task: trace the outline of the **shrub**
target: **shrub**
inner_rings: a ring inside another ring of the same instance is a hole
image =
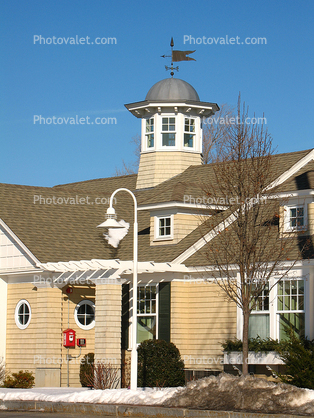
[[[93,380],[94,370],[93,368],[94,364],[94,353],[89,353],[84,356],[80,363],[80,382],[82,386],[83,387],[87,387],[92,386],[90,382],[92,378]]]
[[[23,388],[28,389],[32,387],[33,387],[35,378],[34,379],[33,373],[26,370],[24,373],[22,370],[17,373],[12,373],[12,376],[8,375],[5,378],[4,382],[3,387],[8,388]]]
[[[260,352],[278,351],[280,344],[277,340],[274,340],[270,338],[262,339],[258,335],[258,337],[249,339],[249,351]],[[232,340],[230,339],[221,344],[224,350],[229,353],[232,351],[242,351],[243,348],[241,340],[236,339]]]
[[[163,340],[146,340],[141,343],[138,348],[138,387],[172,387],[183,386],[185,382],[184,363],[181,358],[179,351],[173,343],[168,343]]]
[[[92,366],[92,375],[86,373],[85,377],[89,387],[90,386],[96,389],[112,389],[117,388],[120,380],[119,372],[120,370],[116,367],[112,366],[109,362],[108,364],[101,362],[96,361]]]
[[[292,329],[288,333],[289,339],[281,343],[278,351],[282,359],[285,363],[286,373],[285,375],[279,375],[280,379],[285,383],[289,383],[298,387],[314,389],[314,340],[309,340],[306,338],[300,338],[296,336]]]

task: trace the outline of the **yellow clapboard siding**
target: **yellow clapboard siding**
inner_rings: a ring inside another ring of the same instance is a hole
[[[222,370],[223,366],[220,360],[222,357],[222,348],[221,343],[227,339],[236,336],[236,308],[234,304],[229,302],[222,291],[214,284],[185,283],[173,282],[171,289],[171,341],[179,348],[182,358],[189,360],[185,362],[185,368],[200,369],[198,370],[210,368],[213,370]],[[216,363],[210,364],[213,358],[218,359]],[[201,359],[204,355],[206,359]],[[194,359],[198,359],[199,363]]]

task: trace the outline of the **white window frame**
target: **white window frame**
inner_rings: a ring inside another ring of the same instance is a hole
[[[156,311],[155,313],[145,314],[141,314],[137,312],[137,318],[140,317],[150,317],[155,316],[156,318],[156,340],[158,339],[159,325],[159,284],[157,283],[148,283],[146,284],[138,284],[137,288],[139,293],[139,288],[142,287],[152,286],[156,286]],[[137,303],[139,304],[139,296],[137,299]],[[140,345],[140,343],[137,343],[137,345]]]
[[[15,321],[18,328],[22,330],[26,329],[29,325],[31,321],[31,307],[28,301],[24,299],[21,299],[17,304],[15,308]],[[19,319],[19,311],[20,307],[24,304],[28,307],[29,311],[29,316],[28,320],[26,324],[22,324]]]
[[[309,282],[306,278],[307,274],[307,270],[301,274],[298,273],[291,270],[283,280],[304,280],[304,310],[286,311],[285,312],[296,313],[304,313],[305,327],[305,335],[312,339],[313,331],[311,327],[311,321],[310,316],[312,311],[311,308],[311,302],[313,298],[314,289],[309,284]],[[269,295],[269,311],[253,311],[252,314],[255,315],[261,313],[269,313],[269,319],[270,339],[279,339],[279,314],[284,311],[278,311],[277,307],[278,297],[278,278],[274,277],[271,277],[269,282],[271,289]],[[237,338],[243,340],[243,312],[237,305]]]
[[[177,139],[178,135],[177,134],[177,130],[178,126],[177,125],[178,123],[177,116],[173,115],[161,115],[161,121],[160,119],[161,125],[160,133],[161,137],[161,148],[164,149],[170,149],[168,150],[176,149],[177,147]],[[175,130],[173,131],[169,130],[165,131],[163,129],[163,119],[166,118],[168,119],[168,127],[170,124],[170,118],[173,118],[175,122]],[[163,145],[163,134],[174,134],[175,140],[175,141],[174,145]]]
[[[300,281],[302,280],[304,285],[303,302],[303,309],[297,309],[295,310],[291,309],[291,305],[289,310],[279,310],[278,307],[278,299],[280,295],[279,296],[277,288],[278,290],[279,283],[276,284],[276,330],[277,338],[280,342],[280,314],[295,314],[299,313],[304,314],[304,331],[306,336],[306,292],[305,279],[301,277],[288,277],[281,280],[280,283],[290,282],[295,281]],[[292,295],[290,292],[290,297],[291,299]],[[299,296],[299,293],[297,293],[296,296]]]
[[[156,137],[155,133],[156,127],[155,119],[154,117],[150,117],[146,119],[145,120],[145,149],[148,150],[154,150],[156,145]],[[148,146],[148,139],[150,135],[153,135],[153,141],[154,145],[152,146]],[[153,122],[153,130],[151,131],[147,131],[147,127],[150,126],[151,126],[151,124],[147,125],[147,122],[152,120]]]
[[[83,299],[85,300],[82,300],[76,305],[74,313],[74,317],[75,321],[79,328],[83,329],[84,330],[89,330],[95,327],[95,303],[87,299]],[[79,320],[77,316],[79,308],[83,305],[84,304],[88,305],[92,307],[94,312],[94,317],[93,321],[89,324],[87,325],[83,325]]]
[[[154,228],[155,234],[154,232],[155,237],[154,238],[159,241],[162,240],[172,240],[173,238],[173,224],[174,218],[172,214],[170,215],[163,215],[155,216],[154,219]],[[160,228],[159,230],[160,221],[161,219],[165,219],[166,218],[170,218],[170,235],[160,235]]]
[[[197,122],[195,117],[192,117],[184,116],[183,123],[183,149],[186,150],[194,150],[196,146],[196,122]],[[188,146],[185,146],[185,136],[186,134],[193,135],[193,145],[192,147]],[[185,128],[186,125],[185,120],[188,119],[189,121],[189,127],[192,120],[194,121],[194,132],[186,131]]]
[[[295,205],[290,205],[284,206],[284,231],[287,232],[295,232],[307,230],[307,205],[305,204],[297,204]],[[290,224],[290,218],[291,220],[290,211],[291,209],[295,209],[297,210],[302,207],[303,211],[304,225],[302,226],[298,226],[292,227]]]
[[[258,300],[259,301],[263,302],[262,303],[261,309],[258,309],[258,302],[255,307],[256,308],[252,310],[250,316],[261,315],[267,315],[269,320],[269,332],[270,334],[270,292],[268,292],[268,296],[265,296],[264,290],[261,295],[258,298]],[[265,309],[265,299],[267,299],[268,297],[268,309]],[[268,284],[268,288],[270,286],[269,282]],[[267,336],[269,337],[271,335]]]

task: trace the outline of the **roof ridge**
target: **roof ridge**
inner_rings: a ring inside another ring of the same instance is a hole
[[[119,179],[124,177],[128,177],[137,176],[137,173],[132,173],[134,174],[129,174],[125,175],[117,176],[106,177],[94,179],[85,180],[77,182],[67,183],[62,184],[58,184],[54,186],[51,187],[55,188],[65,186],[69,186],[73,185],[84,184],[91,182],[107,180],[115,179]]]

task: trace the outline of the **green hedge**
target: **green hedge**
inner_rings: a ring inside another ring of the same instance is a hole
[[[257,352],[261,352],[278,351],[280,344],[278,340],[274,340],[270,338],[262,339],[259,337],[249,339],[249,351]],[[232,351],[243,351],[243,346],[242,341],[237,339],[229,339],[222,343],[223,350],[229,353]]]

